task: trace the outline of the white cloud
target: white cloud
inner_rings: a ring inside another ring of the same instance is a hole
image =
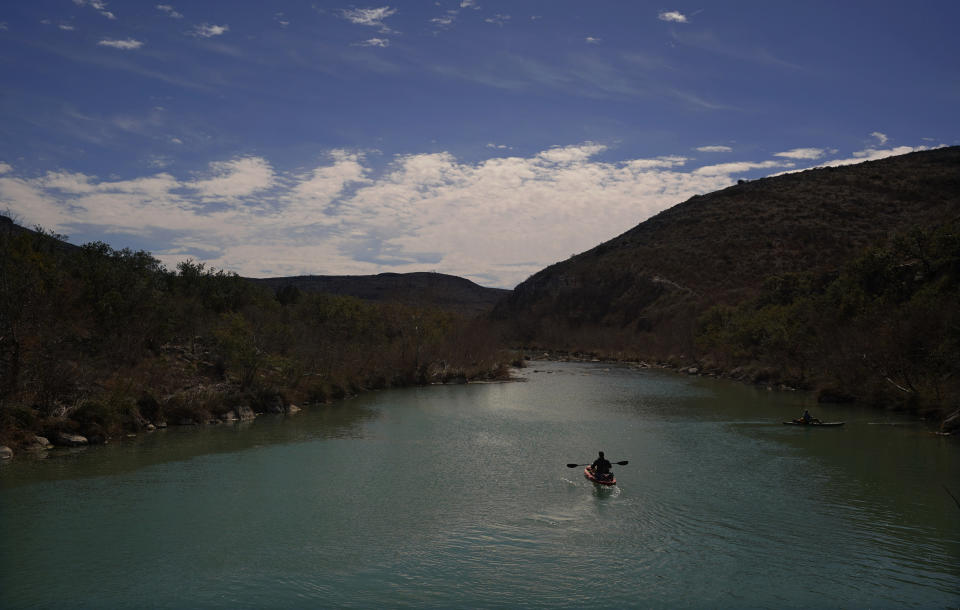
[[[501,156],[502,145],[493,144],[490,158],[468,163],[447,152],[398,156],[385,168],[376,172],[363,154],[336,149],[314,166],[299,171],[277,171],[265,158],[247,157],[212,163],[201,176],[178,177],[166,172],[123,180],[109,180],[66,170],[51,171],[40,177],[22,178],[10,164],[0,163],[0,209],[9,209],[25,222],[72,234],[71,227],[98,227],[100,232],[177,236],[166,250],[153,252],[169,266],[189,256],[247,276],[292,275],[304,273],[356,274],[433,269],[473,279],[483,284],[510,287],[546,266],[616,236],[653,215],[696,194],[706,193],[730,185],[745,172],[793,167],[788,158],[689,167],[691,159],[678,155],[607,162],[599,159],[610,148],[589,142],[552,148],[524,156]],[[855,158],[830,163],[857,162],[917,149],[861,150]]]
[[[376,8],[344,9],[340,13],[342,17],[355,24],[372,27],[379,27],[383,31],[389,31],[389,29],[383,22],[384,19],[388,18],[396,13],[398,9],[393,9],[387,6]]]
[[[792,162],[772,161],[754,162],[734,162],[701,167],[694,171],[693,174],[708,176],[729,176],[741,174],[752,170],[788,167],[794,167]]]
[[[0,31],[5,31],[9,30],[9,28],[6,22],[0,22]]]
[[[461,0],[460,4],[460,8],[470,8],[479,9],[480,7],[476,5],[475,0]]]
[[[821,158],[827,152],[823,149],[817,148],[797,148],[792,150],[776,153],[773,155],[775,156],[793,159],[804,159],[808,160]]]
[[[264,159],[257,157],[246,157],[224,162],[210,163],[210,177],[186,183],[186,187],[198,192],[201,198],[206,200],[227,199],[233,199],[251,195],[259,191],[271,188],[275,182],[275,174],[270,164]]]
[[[486,18],[484,21],[488,23],[494,24],[501,27],[512,18],[510,15],[496,14],[492,17]]]
[[[658,16],[660,20],[679,23],[687,23],[688,19],[685,15],[678,11],[661,11]]]
[[[175,10],[173,6],[166,4],[158,4],[155,8],[160,11],[166,13],[170,17],[175,19],[179,19],[184,18],[182,14]]]
[[[108,19],[115,20],[116,16],[111,11],[107,10],[107,4],[101,0],[72,0],[78,6],[89,6]]]
[[[194,27],[191,33],[196,37],[209,38],[221,35],[229,31],[229,25],[219,25],[203,24]]]
[[[887,143],[888,139],[888,136],[880,132],[876,131],[870,134],[871,137],[876,138],[881,146]]]
[[[555,147],[542,152],[536,157],[547,162],[561,164],[567,163],[582,162],[599,153],[607,149],[607,147],[602,145],[590,143],[586,144],[562,147]]]
[[[599,44],[603,41],[601,40],[603,39],[590,36],[589,36],[585,38],[585,42],[589,44]]]
[[[381,38],[374,37],[364,41],[356,43],[353,43],[357,46],[377,47],[384,48],[388,47],[390,43],[389,39]]]
[[[58,25],[59,29],[66,31],[71,31],[75,30],[75,26],[74,26],[70,24],[60,24]]]
[[[853,163],[857,163],[870,160],[877,160],[892,156],[905,154],[918,151],[927,150],[931,148],[926,146],[913,147],[907,146],[900,146],[888,149],[878,149],[870,148],[863,150],[854,152],[852,158],[832,161],[824,165],[839,165]]]
[[[430,22],[438,27],[443,28],[447,28],[451,26],[454,22],[456,18],[455,14],[449,13],[443,16],[430,19]]]
[[[133,39],[116,40],[112,39],[104,39],[96,43],[100,46],[104,46],[124,50],[133,50],[138,49],[143,46],[144,42]]]
[[[700,152],[721,153],[728,153],[733,151],[732,147],[721,145],[709,145],[705,146],[700,146],[695,149]]]

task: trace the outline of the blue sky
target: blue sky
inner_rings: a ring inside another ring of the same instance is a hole
[[[0,208],[27,226],[37,225],[66,234],[74,244],[102,239],[117,248],[149,249],[169,267],[188,257],[247,276],[435,271],[459,275],[488,286],[512,287],[536,271],[624,232],[657,212],[689,198],[747,179],[821,165],[849,163],[960,142],[960,2],[721,2],[667,4],[623,0],[328,2],[11,0],[0,5]]]

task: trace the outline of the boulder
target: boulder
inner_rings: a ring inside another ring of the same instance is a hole
[[[220,416],[220,419],[226,422],[230,422],[235,421],[238,419],[236,412],[232,410],[228,411]]]
[[[941,424],[940,429],[940,433],[951,434],[960,433],[960,408],[951,413]]]
[[[58,432],[53,438],[53,444],[59,446],[69,447],[84,446],[88,444],[88,439],[81,435],[64,432]]]
[[[52,443],[45,437],[39,436],[34,436],[32,443],[28,447],[29,449],[42,450],[48,450],[54,447]]]
[[[293,404],[289,404],[287,408],[287,414],[295,414],[300,412],[301,408]]]
[[[246,421],[253,420],[256,416],[254,412],[251,407],[247,406],[241,406],[236,409],[238,417],[240,421]]]
[[[6,446],[0,446],[0,459],[6,460],[7,459],[11,459],[13,456],[13,452],[11,448]]]

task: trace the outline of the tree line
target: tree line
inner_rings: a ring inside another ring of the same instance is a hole
[[[470,319],[436,308],[395,303],[375,304],[346,296],[303,293],[292,287],[273,292],[241,277],[188,259],[169,271],[147,251],[117,250],[100,241],[77,247],[65,243],[63,236],[41,230],[28,231],[8,226],[0,232],[0,444],[23,445],[37,434],[53,435],[64,430],[98,439],[160,423],[202,423],[244,406],[256,411],[334,400],[364,389],[505,376],[512,356],[501,349],[499,337],[484,319]]]
[[[880,405],[929,412],[954,407],[960,384],[960,224],[953,222],[931,229],[918,229],[890,240],[888,244],[870,249],[837,271],[824,274],[798,273],[769,277],[758,297],[737,305],[717,305],[699,319],[697,338],[700,350],[724,370],[753,367],[755,375],[819,391],[822,400],[861,400]]]

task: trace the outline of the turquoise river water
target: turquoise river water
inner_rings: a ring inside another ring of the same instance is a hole
[[[960,509],[947,490],[960,497],[960,442],[939,436],[908,418],[858,407],[820,407],[800,393],[773,392],[722,381],[601,364],[535,362],[521,372],[527,382],[428,387],[370,393],[339,405],[312,408],[294,416],[265,416],[243,425],[168,429],[81,451],[55,450],[45,459],[17,458],[0,466],[0,608],[461,608],[624,608],[960,608]],[[629,465],[616,467],[617,487],[599,488],[565,463],[593,461],[598,449]],[[841,428],[809,429],[781,425],[807,407],[822,417],[847,421]]]

